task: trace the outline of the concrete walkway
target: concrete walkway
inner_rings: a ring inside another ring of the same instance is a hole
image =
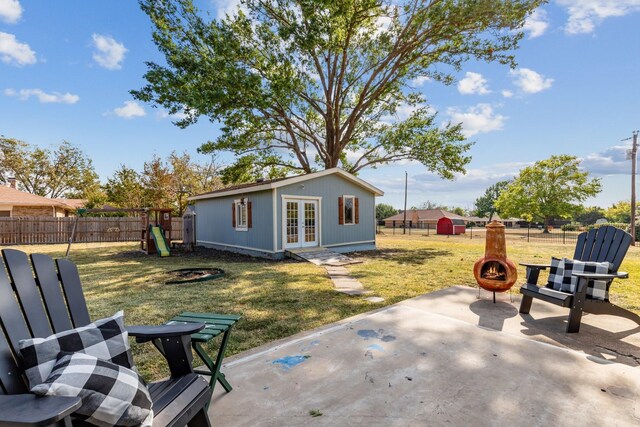
[[[235,389],[228,395],[218,386],[209,410],[213,424],[223,426],[347,426],[356,425],[379,426],[517,426],[581,425],[598,426],[640,425],[640,357],[640,329],[632,322],[607,316],[585,316],[582,331],[576,335],[563,334],[567,311],[535,300],[530,316],[517,314],[518,299],[510,304],[508,297],[500,294],[498,304],[493,304],[488,293],[477,300],[477,288],[453,287],[358,316],[243,353],[227,360],[223,370]]]
[[[310,250],[292,250],[288,251],[289,255],[294,258],[310,262],[314,264],[325,268],[334,286],[336,291],[353,296],[369,294],[372,292],[366,290],[359,280],[353,278],[345,267],[347,265],[360,263],[363,261],[355,260],[343,254],[335,252],[325,248],[314,248]],[[372,302],[381,302],[385,299],[378,297],[370,297],[366,299]]]

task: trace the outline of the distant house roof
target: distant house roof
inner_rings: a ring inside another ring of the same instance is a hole
[[[448,211],[440,209],[423,209],[421,210],[413,210],[407,211],[407,220],[411,220],[414,213],[417,213],[418,219],[420,221],[436,221],[441,218],[459,219],[466,220],[466,218],[464,217]],[[387,218],[385,220],[394,221],[392,220],[400,221],[404,220],[404,213],[403,212]]]
[[[188,200],[197,200],[214,198],[232,195],[268,190],[272,189],[329,175],[336,174],[368,190],[378,196],[383,196],[383,191],[359,178],[339,168],[333,168],[318,172],[289,177],[281,178],[270,180],[264,180],[246,184],[242,184],[190,197]]]
[[[82,208],[86,205],[87,201],[86,199],[74,199],[56,198],[58,199],[53,199],[51,200],[56,200],[74,209],[77,209]]]
[[[66,199],[53,199],[40,196],[6,186],[0,186],[0,204],[22,206],[49,206],[58,207],[67,210],[75,210],[75,207],[61,201]]]

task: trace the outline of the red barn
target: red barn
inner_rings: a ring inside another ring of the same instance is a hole
[[[466,230],[465,222],[461,219],[454,219],[446,217],[443,217],[438,220],[437,225],[437,234],[450,235],[455,235],[464,234]]]

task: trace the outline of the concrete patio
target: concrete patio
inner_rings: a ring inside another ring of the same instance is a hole
[[[499,295],[497,304],[492,303],[490,293],[482,293],[478,300],[478,289],[456,286],[348,319],[237,355],[226,360],[223,370],[235,389],[227,395],[218,385],[209,410],[213,425],[224,426],[372,425],[397,426],[450,425],[455,426],[541,426],[560,425],[623,426],[640,424],[640,327],[631,321],[605,316],[585,315],[580,334],[564,334],[567,311],[535,300],[530,315],[520,315],[517,309],[520,298]]]

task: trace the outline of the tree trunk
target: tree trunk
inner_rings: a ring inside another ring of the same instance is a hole
[[[550,219],[550,217],[544,217],[544,220],[543,233],[550,233],[549,228],[548,230]]]

